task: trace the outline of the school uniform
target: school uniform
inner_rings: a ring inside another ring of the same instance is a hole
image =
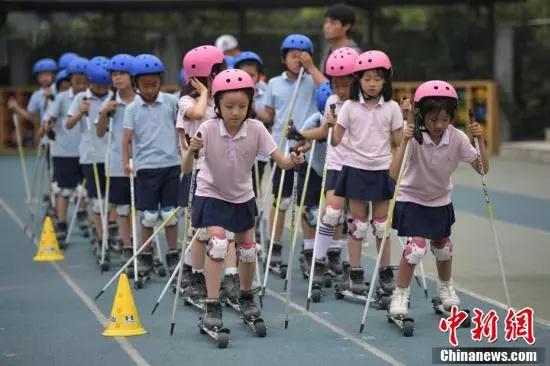
[[[403,118],[399,105],[393,100],[385,101],[382,96],[374,107],[368,106],[360,93],[360,101],[349,100],[344,103],[337,117],[337,123],[346,129],[348,136],[348,151],[343,160],[343,166],[338,178],[334,192],[339,196],[355,200],[372,201],[384,201],[393,198],[394,184],[389,175],[389,169],[392,158],[390,141],[392,132],[403,128]]]
[[[193,200],[192,219],[192,227],[201,228],[218,226],[235,233],[241,233],[253,228],[257,212],[250,170],[258,154],[269,156],[277,149],[276,143],[261,121],[248,119],[242,123],[240,130],[234,137],[229,134],[222,119],[216,118],[203,123],[199,129],[201,133],[204,145],[203,149],[205,158],[204,165],[197,177],[197,190]]]
[[[423,132],[423,144],[421,145],[414,139],[409,140],[409,156],[402,163],[406,164],[398,192],[393,216],[392,227],[397,230],[399,236],[417,236],[429,239],[438,240],[449,237],[451,233],[451,227],[455,221],[454,211],[451,199],[451,192],[453,187],[451,176],[460,162],[472,163],[477,157],[477,152],[463,132],[450,125],[444,133],[438,145],[435,144],[428,133]]]
[[[150,104],[144,101],[139,95],[135,96],[134,101],[127,106],[124,114],[123,125],[124,129],[132,130],[133,136],[132,146],[134,157],[134,165],[136,172],[136,206],[138,210],[156,211],[160,208],[174,208],[177,204],[177,194],[180,172],[180,159],[178,137],[174,124],[177,112],[177,99],[171,94],[159,92],[155,101]]]
[[[112,92],[110,91],[103,97],[96,96],[90,89],[80,93],[75,96],[67,113],[68,117],[79,114],[80,106],[85,97],[89,104],[88,116],[84,115],[73,128],[81,132],[81,138],[79,146],[79,154],[81,167],[86,181],[86,189],[90,198],[98,198],[94,173],[93,168],[94,162],[98,170],[98,177],[100,184],[100,190],[103,196],[106,188],[105,170],[104,164],[107,139],[104,137],[98,137],[94,123],[98,116],[103,103],[111,98]]]

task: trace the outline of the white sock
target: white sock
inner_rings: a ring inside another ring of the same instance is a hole
[[[184,264],[189,265],[187,266],[192,266],[192,256],[191,251],[188,251],[184,258]]]
[[[225,275],[234,275],[238,273],[238,271],[237,267],[226,267],[224,273],[225,271]]]
[[[327,257],[327,253],[328,249],[332,242],[332,238],[334,234],[335,229],[320,222],[319,232],[319,236],[317,241],[317,245],[315,259],[322,259]]]
[[[337,248],[335,249],[339,249],[343,248],[341,246],[340,239],[332,239],[329,247],[330,249]]]
[[[304,250],[311,250],[313,249],[315,240],[313,239],[304,239]]]

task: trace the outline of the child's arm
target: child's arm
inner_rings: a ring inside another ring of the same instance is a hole
[[[474,170],[481,174],[486,174],[489,170],[489,159],[487,150],[485,142],[483,137],[482,130],[481,126],[477,122],[473,121],[468,127],[468,135],[471,136],[470,139],[473,143],[477,137],[478,142],[479,152],[483,165],[483,169],[479,163],[479,159],[476,159],[470,163]]]
[[[208,99],[209,92],[206,86],[196,79],[191,77],[190,83],[200,95],[197,102],[194,106],[188,108],[185,112],[185,118],[192,120],[200,120],[204,118],[206,110]]]
[[[21,107],[15,98],[16,97],[10,97],[8,100],[8,109],[17,114],[20,119],[28,121],[32,121],[33,119],[33,115],[28,111],[24,108]]]
[[[79,106],[79,110],[75,113],[71,113],[66,122],[65,127],[68,129],[72,129],[81,119],[84,115],[88,113],[89,109],[89,102],[85,100],[83,100]],[[71,105],[71,109],[69,112],[73,109],[73,105]]]
[[[113,100],[109,100],[101,110],[99,113],[98,120],[96,126],[96,132],[98,137],[103,137],[105,134],[107,130],[107,125],[110,114],[113,112],[116,107],[117,103]]]
[[[271,157],[281,169],[287,170],[295,167],[296,166],[304,163],[304,154],[297,154],[293,152],[286,156],[284,156],[278,148],[271,154]]]
[[[124,128],[122,146],[122,153],[123,163],[125,174],[129,176],[133,176],[133,170],[130,166],[129,162],[130,158],[130,147],[133,137],[133,130],[126,128]]]
[[[275,111],[273,108],[266,105],[267,106],[264,106],[263,110],[256,110],[257,117],[265,124],[269,126],[273,124],[273,120],[275,115]]]
[[[300,131],[300,134],[304,137],[309,140],[323,140],[327,138],[328,136],[328,126],[326,123],[325,125],[311,129],[303,131]]]
[[[311,56],[309,53],[305,51],[301,53],[300,59],[301,63],[308,73],[313,77],[315,84],[316,88],[317,87],[323,83],[326,79],[322,72],[319,71],[315,65]]]

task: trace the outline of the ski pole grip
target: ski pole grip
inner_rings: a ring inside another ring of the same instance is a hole
[[[195,150],[193,153],[194,159],[198,159],[199,155],[199,150]],[[201,138],[201,133],[199,132],[197,132],[196,136],[197,138]]]
[[[83,101],[87,101],[88,99],[85,95],[83,98]],[[83,113],[86,115],[84,116],[88,116],[88,112]]]
[[[331,112],[335,118],[336,116],[336,104],[330,104],[330,108]]]

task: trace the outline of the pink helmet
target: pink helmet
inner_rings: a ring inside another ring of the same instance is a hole
[[[224,61],[224,54],[216,47],[209,45],[204,45],[194,48],[186,53],[183,59],[183,67],[185,72],[186,80],[188,82],[190,78],[197,77],[207,77],[211,74],[213,65],[221,63]]]
[[[229,69],[221,72],[214,78],[212,85],[212,95],[214,96],[218,92],[250,88],[254,90],[255,88],[255,84],[249,74],[242,70],[238,69]]]
[[[433,80],[422,83],[416,90],[414,97],[414,101],[415,107],[423,98],[430,97],[446,97],[455,99],[458,103],[458,97],[457,93],[455,89],[452,85],[447,82],[438,80]]]
[[[331,53],[327,59],[325,67],[325,72],[328,76],[333,77],[337,77],[349,75],[353,74],[354,70],[355,61],[359,54],[355,49],[348,47],[343,47],[337,49]]]
[[[356,58],[354,68],[354,72],[358,72],[368,70],[370,69],[383,68],[387,70],[392,74],[392,67],[391,62],[388,56],[384,52],[376,50],[371,50],[365,52],[361,54]]]

